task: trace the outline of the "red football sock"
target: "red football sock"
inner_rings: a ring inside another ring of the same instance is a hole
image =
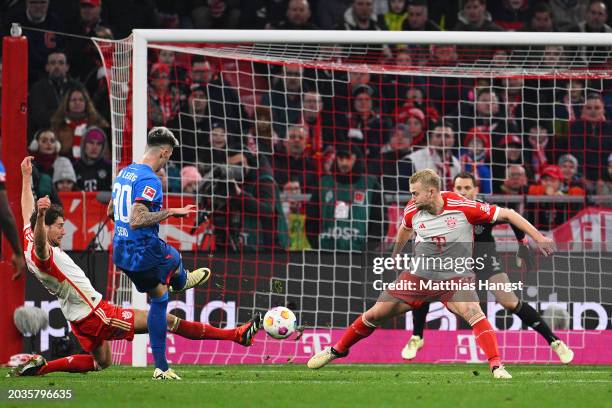
[[[37,375],[44,375],[53,372],[69,372],[76,373],[81,372],[96,371],[98,369],[93,356],[88,354],[83,354],[79,355],[74,355],[50,361],[38,371]]]
[[[369,336],[376,328],[376,327],[369,323],[366,324],[363,319],[363,315],[360,315],[345,331],[338,343],[336,343],[333,347],[337,352],[342,353],[346,352],[352,346],[359,341]]]
[[[174,329],[171,328],[170,331],[182,337],[195,340],[211,339],[224,340],[235,340],[237,333],[237,329],[220,329],[207,324],[196,322],[188,321],[180,319],[176,328]]]
[[[474,317],[470,323],[477,343],[485,354],[489,362],[491,368],[502,365],[497,343],[496,335],[490,323],[483,314]]]

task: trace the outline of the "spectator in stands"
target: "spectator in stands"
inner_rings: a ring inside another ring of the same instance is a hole
[[[54,163],[53,179],[53,183],[55,188],[59,193],[66,192],[77,191],[76,186],[76,176],[75,171],[69,159],[64,157],[58,157]]]
[[[290,0],[288,3],[286,15],[286,19],[274,24],[275,28],[283,30],[317,30],[318,28],[311,20],[311,12],[308,0]]]
[[[523,144],[521,138],[513,134],[508,134],[502,141],[499,146],[492,146],[492,162],[493,188],[494,192],[499,193],[508,170],[509,166],[516,165],[522,166],[524,162],[523,157]]]
[[[362,85],[353,89],[353,104],[352,109],[348,115],[349,123],[348,142],[354,144],[358,145],[365,154],[366,160],[377,157],[382,146],[387,143],[388,131],[390,125],[388,118],[382,117],[379,112],[375,110],[373,101],[376,97],[374,89],[367,85]]]
[[[189,85],[190,79],[186,69],[176,61],[176,56],[174,51],[165,49],[160,49],[158,55],[158,63],[164,64],[169,67],[169,84],[170,88],[175,88],[179,93],[181,104],[185,101],[189,95]]]
[[[260,105],[255,108],[255,117],[252,126],[247,135],[247,146],[252,153],[258,153],[267,158],[269,162],[272,162],[271,157],[275,150],[275,147],[281,140],[275,131],[273,126],[272,111],[268,106],[262,106]]]
[[[45,70],[47,73],[47,77],[41,79],[32,86],[29,93],[29,126],[30,132],[34,132],[42,128],[49,128],[51,117],[58,107],[68,90],[82,86],[79,82],[68,77],[68,73],[70,68],[65,53],[58,51],[54,51],[48,55]]]
[[[286,134],[286,128],[289,123],[296,123],[301,119],[302,111],[303,74],[302,67],[298,65],[286,65],[281,68],[281,75],[276,77],[276,81],[269,92],[264,94],[261,101],[262,104],[270,106],[272,110],[272,116],[273,128],[280,138],[284,138]]]
[[[548,128],[542,123],[533,123],[527,126],[526,138],[523,139],[524,151],[524,164],[530,181],[539,181],[541,173],[545,167],[554,162],[552,152],[553,148],[552,137]]]
[[[521,133],[523,128],[523,122],[525,118],[524,88],[525,86],[524,79],[520,77],[514,78],[503,78],[501,81],[501,89],[499,89],[497,93],[499,96],[501,108],[505,110],[504,115],[519,134]]]
[[[192,11],[192,17],[194,28],[199,29],[235,29],[239,28],[240,15],[241,13],[239,2],[235,0],[207,0],[206,4],[196,6]]]
[[[307,148],[314,157],[320,157],[327,148],[333,146],[336,142],[343,143],[342,134],[342,130],[336,128],[343,127],[346,129],[346,124],[342,124],[337,122],[334,124],[331,113],[324,109],[323,101],[320,93],[313,91],[308,91],[303,93],[303,99],[302,103],[303,109],[303,122],[308,134],[308,144]]]
[[[401,124],[397,124],[392,131],[389,142],[381,150],[381,154],[379,160],[371,160],[369,163],[368,173],[377,176],[382,176],[382,183],[383,191],[394,194],[398,192],[405,193],[409,193],[409,186],[408,179],[413,172],[413,165],[409,155],[413,152],[412,139],[407,125]]]
[[[415,172],[428,168],[434,169],[439,174],[443,181],[443,188],[447,188],[452,187],[453,179],[455,175],[461,172],[461,164],[459,160],[453,153],[456,143],[454,130],[449,123],[439,122],[427,135],[428,142],[427,147],[417,150],[407,157],[413,162]]]
[[[528,24],[524,27],[522,31],[537,32],[552,32],[559,31],[557,26],[555,22],[554,16],[551,8],[549,4],[544,2],[539,3],[535,4],[532,10],[532,16]]]
[[[181,169],[181,191],[186,194],[196,194],[199,188],[199,185],[202,180],[202,177],[198,170],[196,166],[186,166]]]
[[[414,0],[408,2],[407,9],[407,17],[404,21],[402,27],[402,31],[440,31],[441,29],[439,25],[429,18],[428,2],[425,0]]]
[[[399,31],[403,30],[403,26],[408,16],[406,9],[406,0],[388,0],[388,10],[385,14],[380,14],[377,19],[380,25],[385,27],[391,31]]]
[[[455,116],[459,118],[460,129],[463,134],[476,127],[488,127],[488,131],[491,135],[491,145],[498,146],[502,139],[509,133],[515,134],[518,133],[516,128],[511,121],[508,120],[503,109],[501,109],[498,96],[491,88],[484,88],[477,91],[476,99],[475,103],[469,102],[461,102],[459,105],[459,111]]]
[[[89,192],[94,191],[111,191],[112,183],[112,166],[110,162],[104,158],[104,153],[108,148],[107,138],[105,133],[102,129],[95,127],[89,127],[82,138],[81,151],[81,156],[76,162],[74,167],[77,177],[77,186],[80,190]]]
[[[285,18],[288,6],[288,0],[276,0],[272,1],[268,0],[249,0],[249,1],[240,1],[240,19],[239,24],[241,29],[272,29],[277,23]],[[345,7],[343,7],[340,13],[344,11]]]
[[[361,151],[356,145],[352,145],[337,149],[335,167],[331,175],[326,175],[321,178],[319,194],[315,194],[307,210],[308,217],[307,228],[308,237],[312,247],[327,250],[362,251],[366,249],[367,243],[380,242],[383,232],[384,214],[382,208],[380,185],[375,177],[366,175],[363,165],[364,161]]]
[[[307,129],[301,124],[295,124],[289,126],[287,138],[284,142],[284,146],[273,157],[273,163],[274,177],[278,185],[285,191],[289,188],[293,191],[297,184],[298,193],[306,194],[311,190],[315,190],[318,183],[319,172],[317,164],[307,151],[308,136]],[[287,187],[288,182],[293,184]]]
[[[49,0],[25,0],[25,9],[15,8],[15,12],[4,20],[7,25],[2,32],[8,34],[11,23],[17,23],[23,26],[43,31],[24,30],[23,34],[28,38],[28,81],[33,84],[45,76],[45,68],[47,60],[47,55],[52,51],[60,49],[64,46],[64,37],[55,35],[55,33],[64,31],[64,23],[54,14],[49,12]]]
[[[104,129],[108,129],[108,123],[97,111],[89,96],[88,92],[82,88],[76,88],[67,92],[58,108],[51,119],[51,127],[61,145],[60,155],[76,160],[80,157],[81,138],[88,127],[94,126]]]
[[[560,167],[563,177],[561,191],[566,194],[572,189],[579,188],[586,192],[586,185],[582,175],[578,172],[579,164],[577,158],[571,154],[563,154],[558,161],[558,166]]]
[[[502,28],[492,22],[491,15],[486,9],[486,0],[466,0],[463,4],[463,9],[458,16],[458,22],[454,29],[456,31],[502,31]]]
[[[462,148],[460,154],[460,159],[463,171],[474,174],[477,180],[480,193],[485,194],[491,194],[493,190],[492,187],[492,171],[490,161],[490,150],[491,138],[487,128],[477,128],[470,129],[464,139]]]
[[[584,104],[586,91],[584,80],[580,79],[572,79],[567,82],[567,92],[563,92],[555,103],[554,115],[555,121],[555,133],[559,136],[567,136],[569,131],[569,123],[580,117],[582,107]]]
[[[582,20],[590,0],[549,0],[545,3],[550,10],[554,20],[559,27],[574,27]]]
[[[228,131],[232,134],[238,134],[242,133],[242,126],[240,121],[247,116],[241,104],[237,90],[230,82],[226,80],[220,72],[215,72],[208,61],[196,57],[192,60],[191,73],[191,86],[198,85],[204,88],[207,94],[209,115],[215,118],[225,118]]]
[[[417,146],[421,147],[426,145],[426,137],[425,137],[428,127],[427,119],[424,113],[420,108],[413,107],[403,109],[397,117],[396,123],[401,124],[406,124],[412,144],[412,146]]]
[[[585,102],[582,108],[580,119],[573,122],[570,129],[570,137],[562,139],[561,149],[574,154],[582,166],[581,170],[588,181],[595,182],[602,178],[607,170],[607,158],[610,151],[612,151],[612,123],[608,121],[605,115],[604,103],[601,95],[595,92],[587,94]]]
[[[501,1],[488,2],[491,8],[492,19],[495,24],[507,31],[516,31],[523,28],[531,15],[530,6],[530,0],[503,0]]]
[[[608,157],[608,161],[607,170],[604,174],[602,178],[597,182],[597,186],[596,193],[602,195],[612,195],[612,152]]]
[[[364,30],[377,31],[383,29],[377,20],[377,18],[374,12],[373,0],[353,0],[351,7],[347,8],[340,23],[337,25],[336,29],[345,30]]]
[[[564,223],[568,220],[578,211],[581,206],[579,205],[562,202],[536,202],[528,205],[528,219],[539,229],[550,230]],[[528,195],[549,196],[562,196],[567,195],[574,196],[580,196],[584,195],[584,190],[576,187],[570,188],[566,195],[562,191],[563,181],[563,175],[561,169],[555,165],[549,165],[543,169],[540,184],[529,186]]]
[[[608,33],[612,32],[612,27],[605,23],[608,21],[608,9],[605,1],[601,0],[593,0],[589,2],[588,7],[584,16],[584,20],[579,22],[577,26],[580,32],[591,33]],[[610,47],[579,47],[580,56],[587,64],[601,64],[606,62],[609,58]]]
[[[508,166],[505,178],[500,188],[500,193],[510,195],[522,195],[527,194],[528,181],[525,169],[523,166],[517,164]]]
[[[3,163],[0,160],[0,237],[5,238],[10,245],[13,252],[11,259],[12,265],[14,269],[12,277],[12,281],[18,279],[22,274],[26,268],[25,260],[23,254],[23,250],[19,236],[16,220],[11,209],[5,185],[7,176]],[[6,253],[3,253],[3,258],[7,258]]]
[[[61,149],[61,144],[56,138],[55,134],[47,127],[36,132],[29,146],[29,151],[34,157],[33,164],[41,174],[53,175],[53,165],[57,158]]]
[[[92,41],[84,38],[76,38],[72,37],[67,42],[67,54],[71,62],[71,68],[72,74],[84,84],[91,95],[95,94],[99,83],[98,71],[102,68],[103,64],[96,46]],[[113,39],[113,33],[105,22],[102,21],[102,0],[79,0],[79,18],[70,24],[67,30],[72,34],[83,37],[91,37],[108,38]]]
[[[152,66],[150,75],[151,81],[148,92],[148,118],[151,126],[166,126],[178,114],[180,103],[180,97],[177,89],[170,87],[170,68],[165,64],[161,63],[157,63]]]

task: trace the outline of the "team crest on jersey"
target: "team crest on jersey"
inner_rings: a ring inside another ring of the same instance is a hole
[[[130,311],[124,310],[126,311],[122,311],[121,315],[124,320],[127,320],[132,318],[133,313]]]
[[[98,170],[98,177],[102,179],[106,178],[107,176],[107,171],[105,169],[102,169]]]
[[[480,206],[481,211],[489,215],[490,211],[490,204],[488,203],[481,203]]]
[[[475,234],[479,235],[480,234],[484,231],[485,227],[482,225],[476,225],[474,228],[474,230]]]
[[[354,194],[354,203],[356,204],[360,204],[360,205],[364,204],[365,200],[365,193],[362,191],[356,191]]]
[[[325,202],[330,202],[332,201],[334,196],[332,191],[327,191],[324,198]]]
[[[153,188],[149,186],[146,186],[142,194],[142,196],[150,201],[152,201],[156,193],[156,190]]]
[[[446,221],[445,219],[448,228],[455,228],[457,225],[457,219],[454,217],[448,217],[450,218],[446,218]]]

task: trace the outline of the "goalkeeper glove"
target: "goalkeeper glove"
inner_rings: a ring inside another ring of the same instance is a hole
[[[516,265],[520,268],[524,263],[526,270],[531,271],[535,270],[535,257],[532,251],[530,250],[527,238],[522,239],[524,240],[519,241],[519,245],[518,250],[516,256]]]

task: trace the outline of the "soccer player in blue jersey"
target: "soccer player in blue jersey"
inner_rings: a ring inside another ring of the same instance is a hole
[[[184,268],[180,255],[177,250],[158,237],[159,223],[171,217],[184,217],[197,211],[195,204],[179,208],[162,209],[163,199],[161,179],[155,173],[166,165],[178,143],[171,131],[164,127],[155,127],[147,134],[147,144],[144,154],[138,163],[134,163],[121,170],[117,176],[112,191],[112,200],[109,206],[109,215],[114,218],[113,263],[124,272],[135,285],[138,291],[148,293],[151,303],[147,319],[151,347],[155,362],[154,379],[181,379],[168,365],[166,357],[166,313],[168,302],[168,291],[182,291],[204,283],[210,278],[211,271],[204,267],[188,273]],[[258,320],[253,325],[256,329],[259,324]]]

